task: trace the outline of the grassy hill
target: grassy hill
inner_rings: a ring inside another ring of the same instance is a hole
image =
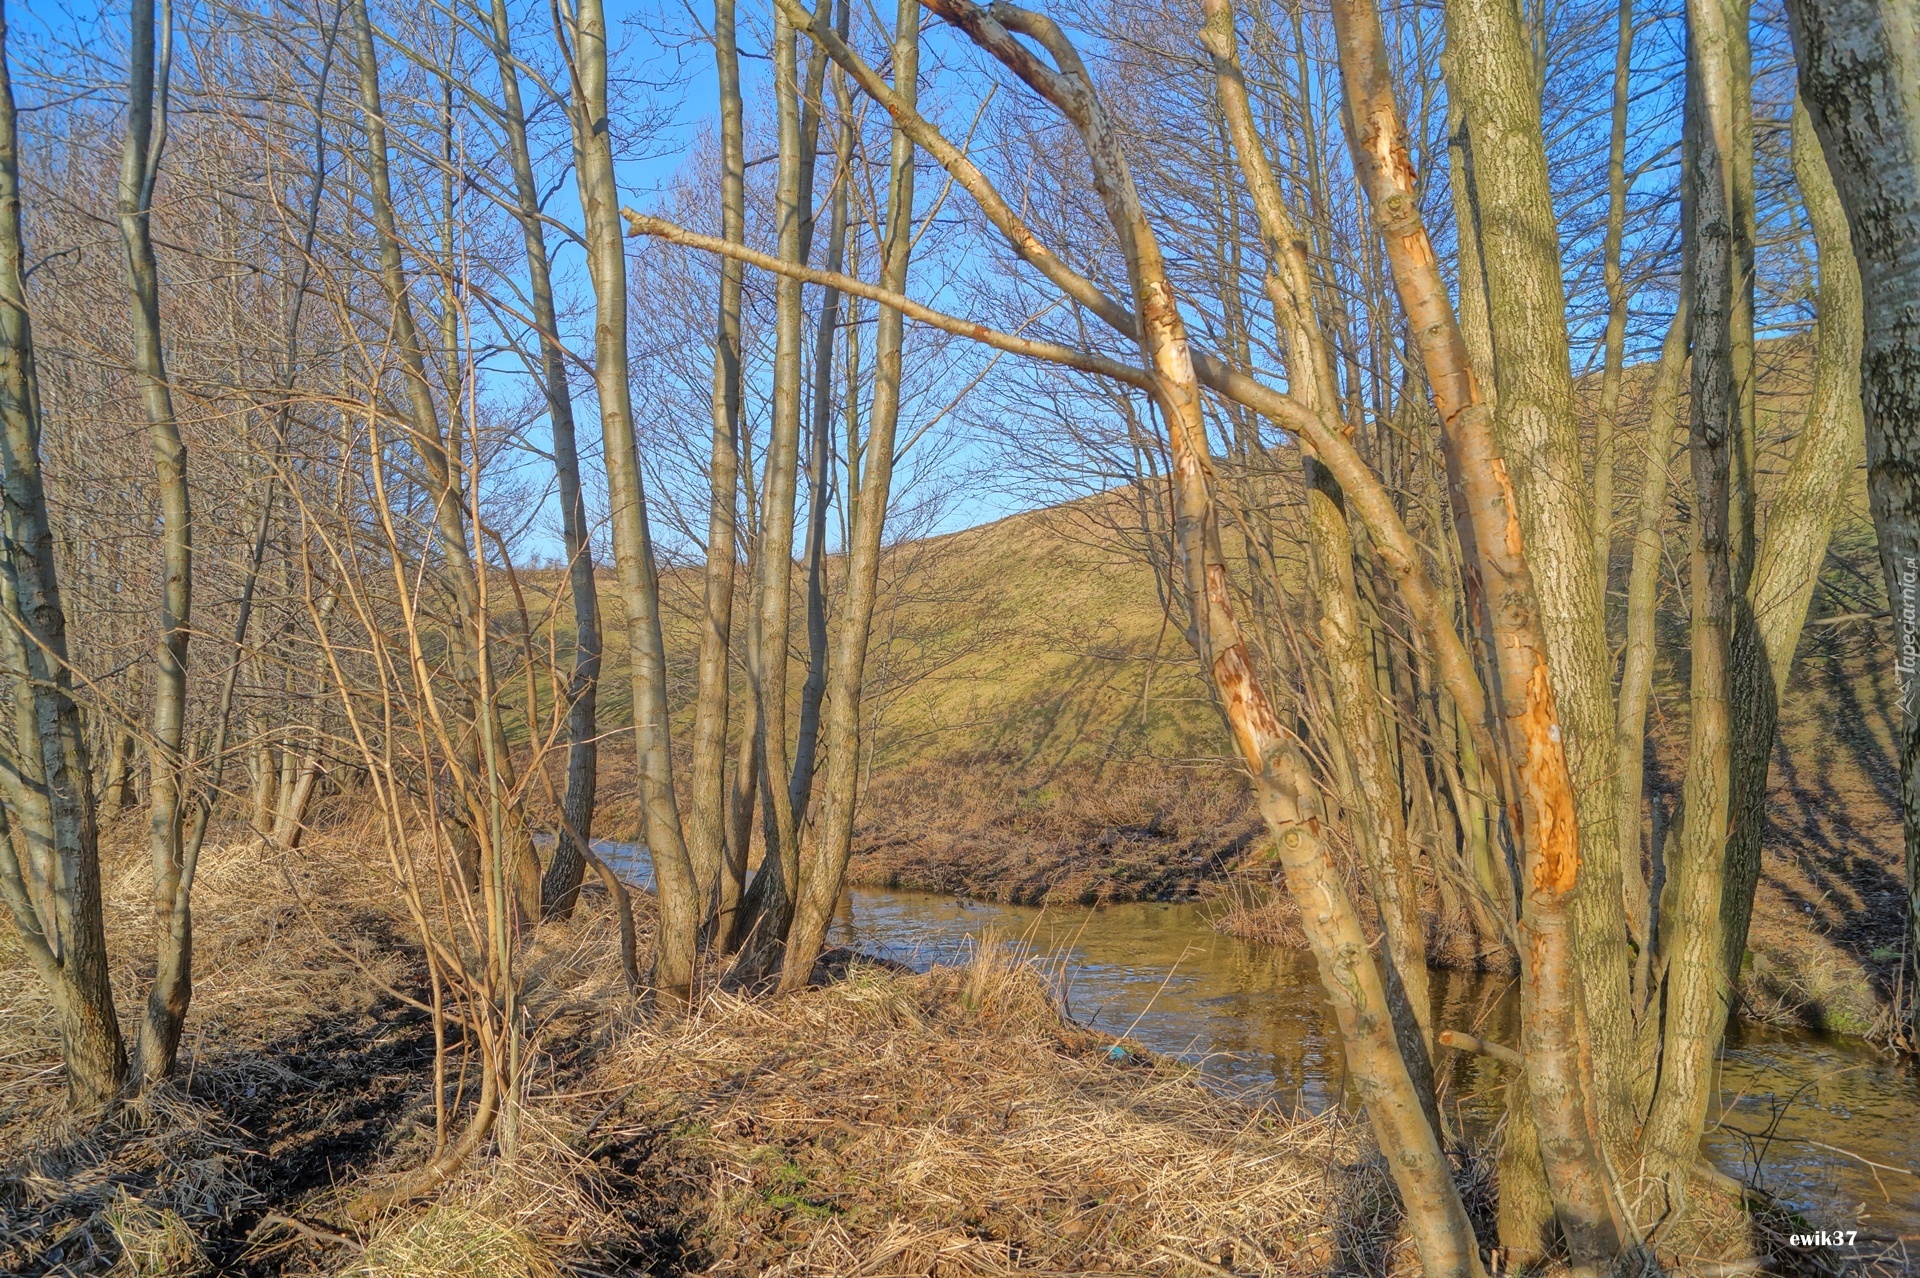
[[[1144,557],[1128,547],[1129,493],[1118,491],[949,535],[899,544],[889,553],[871,660],[855,881],[1019,900],[1102,900],[1197,894],[1222,877],[1259,832],[1192,656]],[[1851,477],[1781,714],[1749,993],[1778,1016],[1807,1015],[1858,1031],[1880,1006],[1872,987],[1891,973],[1902,922],[1897,773],[1891,735],[1896,703],[1887,622],[1861,468]],[[1685,594],[1687,472],[1683,455],[1675,460],[1653,728],[1654,790],[1677,794],[1683,771],[1687,693]],[[1768,348],[1762,399],[1762,487],[1785,468],[1799,424],[1805,349],[1786,342]],[[675,570],[664,581],[676,739],[684,744],[693,688],[698,571]],[[1614,581],[1625,579],[1626,535],[1640,483],[1639,419],[1651,369],[1630,370],[1621,448],[1621,525]],[[630,753],[616,746],[605,751],[603,834],[632,833]],[[601,702],[605,727],[629,722],[618,598],[606,583],[610,666]],[[528,594],[537,612],[563,582],[554,574],[532,574]],[[796,606],[796,663],[804,663],[802,612]]]

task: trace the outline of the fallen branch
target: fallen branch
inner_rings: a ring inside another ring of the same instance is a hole
[[[1525,1063],[1523,1056],[1519,1052],[1500,1044],[1459,1031],[1443,1030],[1438,1034],[1438,1041],[1443,1045],[1456,1050],[1485,1055],[1517,1068],[1523,1068]]]

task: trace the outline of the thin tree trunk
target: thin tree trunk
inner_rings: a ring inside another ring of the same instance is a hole
[[[753,647],[757,667],[748,671],[759,710],[761,746],[760,785],[765,856],[743,903],[745,939],[742,972],[751,979],[774,972],[790,926],[800,867],[787,738],[787,705],[793,548],[801,405],[802,282],[793,276],[781,275],[775,288],[775,349],[771,396],[771,417],[758,544],[758,643]],[[793,24],[783,8],[776,13],[772,58],[778,113],[777,239],[779,260],[805,265],[804,223],[811,204],[810,189],[803,184],[801,105]]]
[[[828,686],[829,647],[826,570],[826,538],[833,483],[832,452],[834,357],[841,302],[839,291],[830,285],[823,290],[815,335],[808,475],[810,506],[805,546],[808,671],[802,690],[790,794],[796,826],[805,825],[816,771],[822,701]],[[834,68],[833,84],[839,115],[835,149],[836,161],[825,268],[837,274],[843,269],[847,248],[849,191],[852,181],[853,124],[843,70]],[[851,6],[840,0],[837,23],[844,40]]]
[[[159,304],[159,282],[151,235],[152,195],[167,132],[167,83],[171,57],[171,10],[156,59],[156,26],[153,0],[132,0],[129,105],[117,206],[131,295],[136,383],[148,422],[161,509],[162,591],[153,706],[149,849],[153,867],[156,967],[134,1053],[142,1087],[171,1074],[192,992],[192,928],[190,897],[195,865],[184,843],[186,678],[192,590],[192,523],[185,448],[177,426],[164,353]]]
[[[1353,570],[1353,544],[1340,487],[1308,444],[1302,450],[1306,469],[1310,566],[1320,605],[1323,648],[1331,672],[1335,707],[1361,796],[1356,830],[1377,893],[1400,1019],[1411,1019],[1416,1032],[1401,1044],[1411,1072],[1424,1091],[1431,1089],[1433,1037],[1425,935],[1414,864],[1404,817],[1404,794],[1388,754],[1388,729],[1375,686]],[[1314,309],[1312,275],[1304,238],[1285,204],[1256,125],[1240,67],[1233,7],[1228,0],[1204,0],[1202,41],[1212,55],[1217,96],[1254,205],[1270,261],[1265,285],[1286,338],[1293,385],[1309,408],[1331,415],[1340,407],[1331,364]]]
[[[98,807],[98,819],[102,824],[114,821],[128,804],[134,741],[131,733],[116,723],[110,730],[111,746],[106,771],[100,788],[101,798]]]
[[[456,796],[476,847],[493,825],[497,795],[513,792],[512,769],[497,710],[490,702],[481,583],[468,537],[469,513],[458,407],[449,393],[450,430],[442,430],[405,268],[392,189],[387,126],[381,92],[379,54],[365,0],[352,0],[348,14],[353,27],[362,123],[367,139],[365,162],[369,204],[378,244],[379,273],[406,396],[406,426],[412,447],[426,471],[441,563],[438,575],[454,610],[446,639],[452,660],[456,710],[452,746],[465,782]],[[539,917],[539,871],[518,803],[503,812],[500,830],[518,908],[526,918]],[[457,386],[455,368],[446,369],[450,393]],[[484,779],[490,787],[484,794],[472,787]]]
[[[1862,283],[1863,333],[1860,376],[1867,445],[1869,491],[1891,611],[1902,709],[1899,746],[1908,900],[1907,976],[1909,1033],[1920,1037],[1920,25],[1908,0],[1787,0],[1802,97],[1823,148],[1847,221]]]
[[[1692,381],[1690,448],[1694,506],[1691,532],[1690,719],[1683,822],[1678,849],[1669,853],[1660,924],[1660,950],[1666,969],[1659,1080],[1641,1139],[1649,1173],[1667,1196],[1652,1212],[1682,1211],[1711,1097],[1712,1067],[1731,999],[1722,959],[1721,907],[1727,847],[1732,750],[1728,663],[1734,624],[1729,515],[1732,452],[1738,447],[1738,414],[1732,359],[1733,263],[1729,107],[1725,83],[1715,76],[1710,49],[1721,12],[1716,0],[1692,0],[1689,16],[1696,56],[1690,59],[1684,178],[1690,189],[1690,247],[1686,286],[1690,289]]]
[[[1728,980],[1738,987],[1760,868],[1768,775],[1776,736],[1777,713],[1814,589],[1826,555],[1843,484],[1865,431],[1860,412],[1861,288],[1845,217],[1805,107],[1796,100],[1792,121],[1793,166],[1818,251],[1819,271],[1813,361],[1814,379],[1793,456],[1770,501],[1747,595],[1749,620],[1737,634],[1733,654],[1734,716],[1741,725],[1734,765],[1727,875],[1722,901],[1723,959]]]
[[[1628,581],[1623,656],[1617,701],[1615,747],[1616,753],[1619,850],[1628,927],[1641,955],[1635,965],[1635,1016],[1644,1012],[1647,994],[1645,976],[1651,951],[1651,901],[1642,869],[1642,808],[1644,795],[1647,709],[1653,681],[1659,577],[1663,556],[1669,468],[1687,356],[1687,309],[1685,294],[1670,324],[1654,377],[1645,440],[1644,471]]]
[[[1604,591],[1610,573],[1615,475],[1615,454],[1628,313],[1628,295],[1621,262],[1627,191],[1625,160],[1631,85],[1631,58],[1634,40],[1633,0],[1618,0],[1617,30],[1609,142],[1607,223],[1602,251],[1602,267],[1608,302],[1607,324],[1604,333],[1603,369],[1596,425],[1594,469],[1594,549],[1597,572]]]
[[[690,996],[702,908],[680,822],[673,782],[658,581],[634,431],[627,340],[627,277],[607,101],[608,56],[606,20],[601,0],[580,0],[573,25],[575,94],[571,112],[576,172],[585,220],[589,267],[596,302],[595,367],[617,576],[626,612],[637,760],[644,811],[644,830],[655,868],[660,912],[652,983],[675,997]]]
[[[93,1114],[112,1102],[125,1082],[128,1064],[110,987],[88,756],[68,666],[67,623],[56,567],[40,459],[41,410],[23,250],[19,136],[6,47],[6,12],[0,4],[0,499],[0,690],[13,718],[13,765],[0,770],[0,891],[29,962],[48,989],[60,1037],[70,1109]]]
[[[741,438],[741,307],[744,268],[736,261],[722,258],[712,397],[712,427],[703,619],[697,681],[688,824],[689,854],[702,910],[713,909],[715,944],[726,947],[742,885],[736,877],[725,782],[737,544],[738,473]],[[721,213],[723,239],[737,243],[745,239],[745,217],[743,120],[735,0],[716,0],[714,34],[720,105]],[[736,853],[744,871],[745,847]]]
[[[602,659],[599,607],[587,512],[581,483],[575,419],[558,326],[539,195],[527,138],[518,67],[512,52],[510,19],[504,0],[493,0],[490,12],[493,49],[500,80],[499,117],[504,124],[529,277],[532,317],[540,350],[540,378],[547,405],[574,617],[575,645],[568,685],[567,785],[561,800],[561,827],[576,837],[559,837],[540,887],[541,910],[546,917],[570,917],[586,867],[581,845],[590,843],[597,788],[597,685]]]
[[[873,400],[865,446],[865,462],[848,551],[845,593],[827,689],[827,768],[819,828],[800,876],[794,919],[781,973],[781,992],[805,987],[840,898],[849,855],[858,796],[860,729],[865,663],[876,599],[885,518],[888,510],[900,400],[905,317],[887,307],[878,313]],[[914,225],[914,143],[897,125],[892,132],[887,209],[881,258],[881,287],[904,293]],[[920,0],[899,0],[893,46],[894,90],[910,105],[917,102]],[[852,138],[850,128],[841,132],[841,192],[837,194],[829,263],[837,271],[845,237],[845,191]],[[829,405],[822,396],[816,400],[816,431],[825,432]],[[822,357],[831,353],[829,337],[821,343]],[[826,677],[824,652],[818,667]],[[822,312],[838,304],[836,294]]]

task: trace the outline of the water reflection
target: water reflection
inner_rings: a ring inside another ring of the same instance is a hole
[[[1334,1025],[1310,955],[1232,939],[1212,930],[1206,904],[1133,903],[1096,908],[1032,908],[857,888],[842,900],[832,940],[919,967],[964,961],[983,932],[1023,943],[1046,962],[1072,1015],[1107,1032],[1127,1035],[1152,1050],[1188,1060],[1221,1084],[1315,1111],[1351,1099]],[[1920,1171],[1920,1079],[1910,1064],[1857,1043],[1804,1032],[1740,1026],[1732,1034],[1719,1067],[1722,1107],[1704,1144],[1717,1166],[1757,1183],[1806,1214],[1813,1227],[1853,1228],[1920,1241],[1920,1177],[1869,1167],[1863,1160]],[[1510,980],[1438,970],[1431,975],[1437,1024],[1513,1043],[1518,1003]],[[1448,1109],[1468,1129],[1484,1130],[1498,1118],[1503,1088],[1500,1067],[1485,1059],[1443,1051],[1441,1082]]]

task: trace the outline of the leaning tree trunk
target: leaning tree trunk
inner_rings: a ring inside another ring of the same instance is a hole
[[[682,831],[673,781],[659,587],[634,431],[627,339],[627,276],[607,99],[608,61],[606,17],[601,0],[580,0],[574,25],[577,96],[571,112],[576,173],[585,221],[589,268],[596,304],[595,367],[617,576],[626,611],[636,748],[646,839],[654,863],[660,914],[653,974],[654,985],[677,997],[690,996],[701,910],[693,871]]]
[[[1899,745],[1907,871],[1909,1034],[1920,1034],[1920,23],[1909,0],[1787,0],[1799,72],[1800,92],[1819,138],[1847,220],[1861,279],[1864,328],[1860,369],[1867,448],[1869,492],[1892,614],[1902,710]]]
[[[18,128],[6,49],[6,14],[0,4],[0,610],[0,692],[12,715],[12,766],[0,769],[0,891],[29,962],[48,989],[60,1037],[70,1108],[92,1114],[112,1102],[125,1082],[128,1064],[110,987],[88,753],[72,688],[64,614],[40,460],[41,410],[23,252]]]
[[[1396,1018],[1403,1022],[1402,1049],[1423,1093],[1431,1091],[1433,1036],[1425,932],[1400,780],[1388,755],[1389,728],[1372,677],[1373,658],[1363,624],[1353,567],[1353,542],[1340,486],[1309,444],[1304,444],[1310,570],[1320,604],[1323,646],[1332,678],[1334,708],[1360,793],[1356,831],[1379,902]],[[1314,410],[1337,417],[1340,405],[1326,343],[1315,312],[1312,274],[1304,237],[1287,208],[1258,130],[1240,64],[1234,10],[1229,0],[1206,0],[1201,38],[1213,58],[1217,97],[1248,188],[1271,264],[1264,281],[1286,344],[1295,394]]]
[[[1126,258],[1138,312],[1137,338],[1168,424],[1176,532],[1196,649],[1219,698],[1255,786],[1342,1029],[1347,1055],[1406,1207],[1417,1248],[1429,1276],[1481,1273],[1477,1248],[1447,1161],[1398,1047],[1379,970],[1366,950],[1357,914],[1322,839],[1316,792],[1298,743],[1280,727],[1256,674],[1235,618],[1212,493],[1213,479],[1199,385],[1186,328],[1155,237],[1093,83],[1070,42],[1049,19],[1001,2],[984,11],[967,0],[928,0],[928,7],[956,25],[1060,110],[1078,128],[1091,162],[1095,185]],[[1048,68],[1014,36],[1015,31],[1045,47],[1058,68]]]
[[[131,297],[136,383],[148,422],[161,509],[160,530],[163,575],[152,728],[149,850],[154,874],[154,912],[157,965],[137,1040],[136,1070],[144,1087],[171,1074],[192,992],[192,928],[190,897],[195,867],[184,841],[186,681],[192,586],[192,523],[185,450],[175,416],[162,341],[158,276],[151,231],[152,195],[167,131],[167,83],[171,57],[171,31],[164,33],[156,67],[156,24],[152,0],[133,0],[128,114],[117,205]]]

